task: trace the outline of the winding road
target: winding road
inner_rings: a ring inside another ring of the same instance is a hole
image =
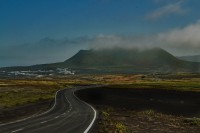
[[[90,105],[81,100],[74,95],[74,91],[81,89],[89,88],[87,87],[80,87],[78,88],[60,90],[56,92],[54,105],[51,109],[44,113],[39,115],[30,117],[25,119],[5,124],[1,124],[0,127],[0,133],[85,133],[89,132],[95,121],[97,113],[95,109]]]

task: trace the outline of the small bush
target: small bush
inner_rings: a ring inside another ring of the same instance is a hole
[[[143,113],[150,116],[155,114],[155,111],[150,109],[151,110],[145,110]]]
[[[127,129],[127,127],[123,124],[118,122],[116,123],[115,124],[116,132],[123,133],[125,133]]]

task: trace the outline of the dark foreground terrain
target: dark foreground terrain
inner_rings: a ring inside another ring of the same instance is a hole
[[[200,93],[196,92],[181,91],[173,90],[151,89],[125,89],[109,88],[103,87],[105,88],[99,88],[83,90],[80,90],[77,94],[80,98],[96,106],[100,113],[97,128],[98,132],[109,132],[113,131],[120,132],[183,132],[189,132],[196,133],[200,132]]]
[[[32,103],[24,105],[21,105],[13,107],[0,110],[0,124],[21,119],[32,116],[33,115],[40,114],[47,110],[53,106],[53,100],[42,100],[44,101],[40,101],[36,103]]]
[[[57,91],[54,104],[50,110],[41,114],[22,121],[13,122],[5,124],[0,124],[0,133],[12,133],[16,132],[25,133],[65,133],[87,133],[90,129],[93,124],[95,119],[96,119],[96,111],[89,105],[81,101],[74,95],[74,91],[77,89],[83,89],[81,88],[72,88],[70,89],[66,89]]]
[[[100,105],[102,106],[96,106],[100,113],[99,114],[99,118],[97,121],[96,131],[95,129],[94,132],[101,133],[111,133],[115,132],[122,133],[199,133],[200,129],[200,122],[199,118],[188,118],[184,116],[173,115],[160,113],[150,109],[149,110],[137,111],[125,108],[114,107],[110,106],[104,106]]]
[[[21,119],[37,114],[39,114],[48,110],[52,107],[56,91],[65,88],[69,88],[73,86],[82,86],[95,84],[104,85],[110,85],[105,87],[89,89],[75,93],[80,97],[94,106],[99,113],[96,126],[93,132],[108,133],[133,133],[141,133],[152,132],[152,133],[163,132],[200,133],[200,115],[199,111],[200,87],[200,78],[199,74],[177,73],[179,74],[170,74],[128,75],[76,75],[60,77],[47,77],[32,79],[23,78],[25,79],[4,79],[0,80],[0,124],[1,124]]]
[[[96,88],[94,89],[81,90],[76,94],[83,100],[96,105],[111,105],[115,107],[125,108],[137,110],[142,110],[151,109],[168,114],[178,115],[191,116],[195,116],[200,114],[200,93],[195,92],[179,91],[172,90],[146,89],[132,89],[102,88]]]

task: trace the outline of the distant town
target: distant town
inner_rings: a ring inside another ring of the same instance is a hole
[[[53,70],[37,70],[31,71],[33,70],[23,71],[0,71],[0,76],[3,77],[16,77],[14,76],[19,77],[34,77],[39,78],[45,76],[61,75],[74,75],[75,73],[75,71],[73,71],[68,68],[56,68],[55,70],[51,69]]]

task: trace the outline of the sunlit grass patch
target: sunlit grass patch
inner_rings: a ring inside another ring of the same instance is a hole
[[[184,121],[184,123],[186,123],[190,125],[199,126],[200,126],[200,118],[186,118]]]
[[[142,111],[142,113],[146,115],[151,116],[155,115],[156,112],[154,110],[150,109],[148,110]]]
[[[31,103],[38,102],[44,100],[49,100],[54,98],[55,96],[55,92],[60,89],[68,88],[70,86],[66,81],[58,80],[15,80],[2,80],[1,83],[2,85],[4,82],[4,86],[1,86],[0,84],[0,108],[5,108],[17,106],[26,104]]]
[[[127,131],[127,127],[122,123],[119,122],[115,123],[115,132],[120,133],[125,133]]]

